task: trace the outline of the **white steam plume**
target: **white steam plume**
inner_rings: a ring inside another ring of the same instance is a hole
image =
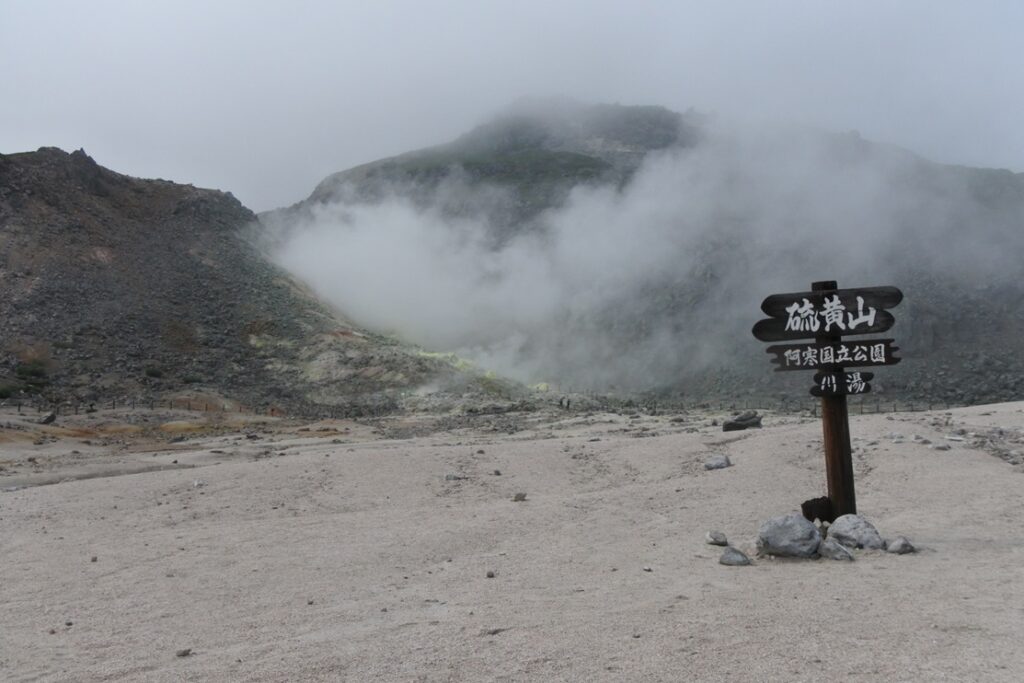
[[[455,351],[498,371],[526,381],[556,381],[575,387],[640,389],[667,385],[689,373],[762,355],[748,334],[761,298],[771,292],[807,288],[813,279],[838,279],[843,286],[900,285],[909,268],[937,269],[967,279],[979,273],[1021,273],[1011,250],[992,248],[992,240],[1015,240],[1011,222],[988,215],[983,237],[973,232],[982,213],[967,180],[897,149],[866,143],[855,134],[831,135],[799,129],[711,129],[697,146],[651,154],[626,186],[576,187],[564,205],[547,211],[538,219],[542,229],[524,231],[497,243],[485,218],[452,218],[445,209],[466,192],[465,205],[481,206],[481,197],[501,198],[502,192],[449,182],[428,205],[403,198],[399,187],[383,202],[322,204],[290,232],[279,259],[357,322],[436,350]]]

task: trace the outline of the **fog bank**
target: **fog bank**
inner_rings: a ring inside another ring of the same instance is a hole
[[[763,350],[749,335],[764,295],[806,289],[813,280],[838,279],[841,286],[895,285],[912,291],[936,273],[959,283],[994,282],[1020,275],[1019,201],[998,196],[998,183],[1020,187],[1014,174],[986,176],[983,185],[967,170],[930,164],[903,150],[864,142],[856,133],[829,134],[797,127],[745,127],[721,122],[709,124],[700,144],[650,154],[626,186],[576,187],[564,205],[543,212],[538,229],[517,233],[497,246],[482,203],[501,200],[503,191],[450,180],[428,200],[410,198],[407,189],[396,185],[382,202],[341,201],[317,207],[291,227],[278,259],[356,322],[436,351],[454,351],[491,369],[527,382],[552,382],[567,388],[638,390],[672,386],[702,372],[763,359]],[[475,209],[457,218],[445,209],[461,199]]]

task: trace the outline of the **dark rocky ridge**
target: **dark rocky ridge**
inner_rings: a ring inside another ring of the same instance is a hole
[[[256,217],[230,194],[159,180],[139,180],[102,168],[81,150],[68,154],[52,147],[33,152],[0,156],[0,391],[7,397],[40,396],[51,401],[106,401],[113,397],[154,398],[186,391],[211,393],[252,406],[270,404],[286,409],[313,403],[352,407],[391,405],[398,393],[440,376],[452,378],[456,373],[442,361],[424,357],[392,340],[362,331],[316,300],[289,275],[268,262],[242,235]]]

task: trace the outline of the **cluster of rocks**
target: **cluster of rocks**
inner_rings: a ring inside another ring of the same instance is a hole
[[[794,513],[771,518],[762,524],[758,533],[757,548],[759,555],[798,558],[822,558],[843,561],[854,561],[854,550],[880,550],[895,554],[905,554],[917,552],[912,543],[904,536],[898,536],[890,540],[883,539],[875,527],[862,516],[854,514],[841,515],[831,524],[824,522],[819,526],[799,514]],[[751,564],[750,559],[743,552],[729,544],[724,533],[710,530],[705,537],[706,543],[725,547],[719,563],[730,566],[741,566]]]
[[[710,531],[705,534],[705,539],[708,544],[717,546],[721,546],[725,548],[719,560],[721,564],[729,566],[743,566],[751,564],[749,557],[738,549],[730,545],[725,534],[719,531]]]
[[[937,430],[946,432],[939,443],[934,443],[929,439],[918,434],[912,435],[909,442],[918,445],[927,446],[930,450],[949,451],[952,445],[962,444],[977,450],[983,450],[1013,465],[1024,464],[1024,429],[1012,426],[976,427],[970,429],[963,427],[952,427],[951,413],[930,420],[930,425]],[[894,444],[908,443],[904,434],[894,431],[885,436]],[[873,445],[877,442],[872,442],[867,445]]]
[[[799,557],[806,558],[818,556],[834,559],[853,560],[851,549],[885,550],[899,554],[915,551],[911,543],[903,536],[890,541],[884,540],[874,526],[860,515],[852,514],[842,515],[830,524],[823,522],[820,528],[800,514],[790,514],[769,519],[761,526],[758,536],[758,547],[761,554],[785,557]]]
[[[1003,460],[1012,465],[1019,465],[1024,463],[1024,429],[1017,427],[995,427],[970,430],[960,427],[953,430],[951,434],[944,436],[945,440],[954,443],[961,442],[970,445],[973,449],[983,450]],[[948,450],[948,446],[943,450]]]

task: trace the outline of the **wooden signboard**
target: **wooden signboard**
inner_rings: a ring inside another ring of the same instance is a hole
[[[778,371],[816,370],[811,394],[821,397],[823,434],[829,499],[836,516],[856,513],[856,507],[847,405],[847,395],[868,393],[873,372],[847,372],[844,368],[894,365],[902,360],[895,355],[894,339],[843,339],[852,335],[877,334],[889,330],[896,320],[888,310],[902,302],[903,293],[895,287],[877,287],[857,289],[838,289],[835,280],[812,283],[811,291],[769,295],[762,303],[761,310],[770,317],[755,323],[752,332],[757,339],[767,342],[812,339],[808,342],[772,345],[767,348]]]
[[[753,327],[753,334],[757,339],[767,342],[811,338],[821,335],[842,335],[877,334],[888,330],[896,320],[886,309],[896,305],[902,300],[902,293],[894,287],[871,288],[804,292],[771,295],[762,302],[762,310],[771,317],[760,321]]]
[[[777,345],[769,346],[766,352],[776,354],[770,361],[777,365],[776,371],[784,371],[832,369],[838,367],[863,367],[893,365],[900,362],[901,358],[896,357],[894,353],[899,347],[893,346],[894,339],[852,341]]]
[[[817,396],[855,395],[869,393],[871,388],[870,381],[874,376],[872,372],[845,372],[841,373],[819,372],[814,375],[815,386],[811,387],[810,394]]]
[[[837,298],[847,311],[852,311],[858,308],[857,297],[863,298],[863,309],[873,308],[880,310],[892,308],[900,304],[904,296],[898,288],[889,286],[864,288],[816,290],[801,292],[770,295],[763,300],[761,308],[764,313],[773,317],[788,317],[789,313],[788,309],[794,304],[805,305],[808,301],[821,311],[823,311],[825,301]]]

